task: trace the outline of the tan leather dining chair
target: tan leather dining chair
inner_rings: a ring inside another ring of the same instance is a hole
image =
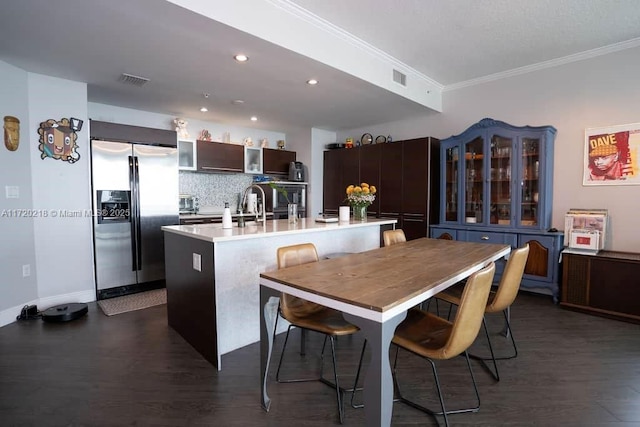
[[[358,327],[346,321],[341,312],[312,302],[283,293],[280,298],[279,315],[290,323],[287,332],[276,375],[276,380],[281,383],[292,382],[320,381],[335,388],[336,392],[340,423],[344,421],[344,413],[342,395],[345,390],[340,388],[338,380],[335,347],[335,337],[353,334],[359,331]],[[322,363],[319,378],[280,380],[280,371],[290,332],[292,327],[297,327],[303,329],[320,333],[325,335],[321,356]],[[319,261],[315,246],[310,243],[305,243],[278,248],[277,253],[278,269]],[[324,353],[328,337],[330,341],[334,375],[333,383],[323,377]]]
[[[393,370],[393,377],[396,390],[397,400],[432,415],[442,415],[445,421],[445,425],[449,425],[447,415],[464,412],[476,412],[480,406],[480,398],[467,351],[476,338],[480,328],[495,271],[495,264],[491,263],[468,278],[461,296],[460,305],[453,323],[430,312],[414,308],[409,311],[405,320],[397,327],[392,342],[396,346],[428,360],[431,365],[442,411],[436,411],[429,409],[402,396],[397,379],[398,348],[396,352]],[[462,354],[464,354],[472,381],[477,402],[476,406],[466,409],[446,410],[442,392],[434,360],[448,360]]]
[[[398,243],[406,242],[406,237],[402,229],[395,229],[393,230],[387,230],[383,232],[383,241],[385,247]]]
[[[470,354],[470,358],[482,360],[492,360],[493,364],[493,372],[488,366],[487,369],[498,382],[500,379],[496,360],[503,360],[515,358],[518,354],[516,345],[511,328],[509,317],[509,310],[517,295],[523,275],[529,252],[529,245],[527,245],[512,251],[507,262],[498,286],[496,290],[490,293],[487,304],[485,308],[485,314],[503,312],[506,327],[505,332],[506,336],[510,337],[514,352],[512,355],[497,357],[495,356],[485,318],[483,316],[483,327],[487,340],[491,357],[483,357]],[[461,289],[458,287],[454,287],[437,294],[435,298],[449,302],[450,304],[459,306],[461,298]]]

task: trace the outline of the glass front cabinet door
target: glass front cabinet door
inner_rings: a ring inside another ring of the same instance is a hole
[[[559,267],[558,260],[563,241],[563,233],[549,230],[551,226],[553,171],[553,144],[556,131],[552,126],[532,127],[528,126],[518,127],[492,119],[483,119],[460,134],[441,141],[441,154],[440,223],[431,227],[431,238],[459,240],[472,242],[509,244],[514,248],[529,243],[530,251],[521,286],[533,290],[542,288],[557,300],[558,296]],[[498,262],[495,281],[499,281],[504,263]]]
[[[186,170],[193,171],[197,170],[197,157],[196,140],[180,140],[177,142],[178,148],[178,164],[179,170]]]
[[[441,171],[442,195],[440,216],[443,224],[488,227],[500,229],[517,229],[546,230],[551,226],[551,215],[553,158],[553,141],[556,131],[552,126],[536,127],[517,127],[491,119],[484,119],[461,134],[441,141],[441,161],[444,166]]]

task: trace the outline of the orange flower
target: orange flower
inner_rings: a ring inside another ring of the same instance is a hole
[[[358,185],[351,185],[347,186],[346,191],[346,200],[351,206],[356,207],[366,207],[372,204],[375,199],[375,195],[377,191],[375,186],[372,186],[365,182],[363,182]]]

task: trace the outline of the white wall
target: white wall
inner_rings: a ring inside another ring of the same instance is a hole
[[[15,217],[16,209],[20,212],[29,212],[32,207],[30,153],[31,149],[30,136],[31,132],[27,99],[27,75],[25,71],[0,61],[0,78],[3,83],[0,87],[0,120],[7,115],[16,116],[20,121],[20,143],[16,152],[5,149],[4,142],[0,143],[0,292],[0,326],[13,321],[23,305],[37,302],[37,277],[33,227],[33,219],[29,217]],[[5,186],[18,186],[19,198],[6,199]],[[32,275],[23,278],[22,265],[29,265]]]
[[[47,212],[49,216],[34,218],[34,225],[38,295],[43,308],[61,303],[95,301],[95,293],[92,250],[92,218],[90,213],[79,217],[66,217],[60,213],[90,211],[90,164],[88,140],[88,126],[83,126],[77,137],[79,161],[72,163],[47,157],[43,159],[38,148],[39,138],[37,131],[41,122],[51,119],[58,121],[64,118],[78,118],[88,125],[87,114],[87,93],[86,84],[42,75],[28,73],[28,101],[29,109],[28,140],[31,165],[33,208],[40,212]]]
[[[564,215],[571,208],[608,208],[611,216],[612,233],[608,250],[640,252],[640,229],[637,224],[637,214],[640,210],[640,186],[582,187],[584,131],[588,128],[640,122],[638,103],[640,96],[640,82],[637,71],[640,67],[640,47],[581,61],[444,93],[444,114],[426,114],[421,118],[338,132],[338,140],[342,141],[347,137],[358,139],[365,132],[384,135],[391,134],[395,140],[426,136],[432,136],[442,139],[462,132],[468,127],[483,118],[489,117],[516,125],[553,125],[558,130],[555,142],[554,164],[553,227],[563,230]]]

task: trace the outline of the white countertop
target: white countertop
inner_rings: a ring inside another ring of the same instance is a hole
[[[233,228],[229,229],[222,229],[222,224],[205,224],[183,225],[163,226],[162,230],[166,232],[170,232],[194,238],[211,242],[219,242],[235,240],[262,238],[274,235],[330,231],[339,229],[377,226],[397,223],[397,219],[372,218],[365,221],[355,221],[351,220],[347,223],[323,223],[317,222],[312,218],[303,218],[298,220],[297,224],[289,224],[288,219],[274,220],[268,220],[265,225],[248,222],[245,227],[238,227],[234,224]]]

